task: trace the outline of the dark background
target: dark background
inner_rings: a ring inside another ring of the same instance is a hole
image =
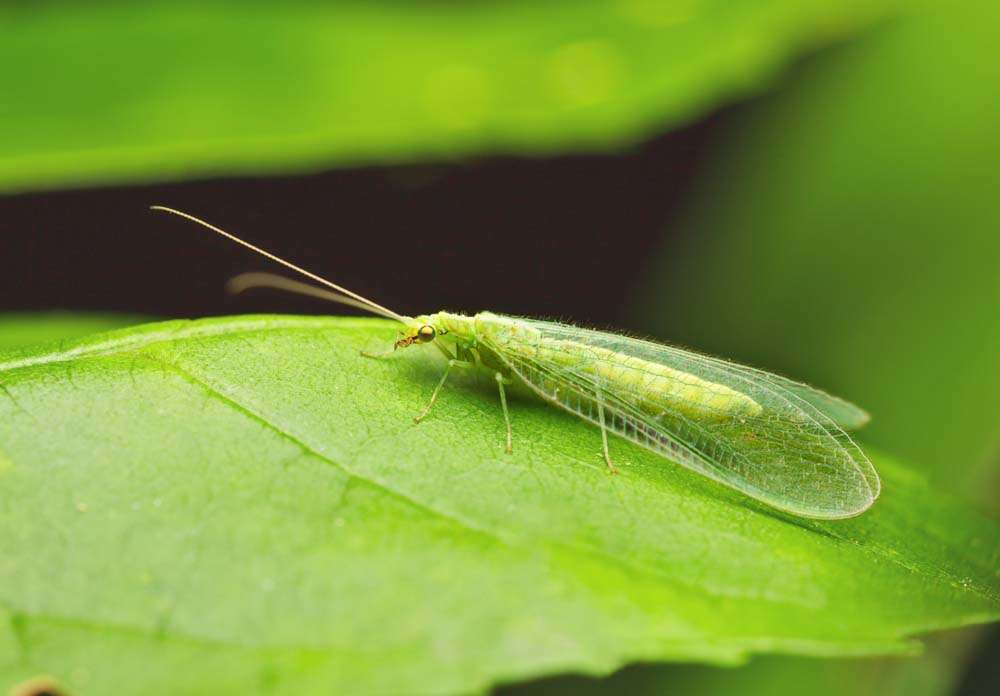
[[[628,328],[625,311],[645,260],[661,242],[689,189],[710,137],[726,116],[719,114],[618,155],[574,155],[550,159],[496,158],[418,166],[348,169],[308,176],[209,180],[200,182],[39,193],[0,198],[6,269],[0,277],[0,310],[111,310],[160,317],[190,317],[241,312],[353,313],[351,309],[263,289],[239,298],[226,297],[223,286],[227,278],[250,269],[292,273],[188,222],[147,209],[155,203],[187,211],[406,315],[443,309],[473,312],[482,310],[583,321],[590,325]]]

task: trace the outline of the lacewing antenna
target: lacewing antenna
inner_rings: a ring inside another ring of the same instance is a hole
[[[166,206],[154,205],[150,209],[169,213],[184,218],[208,229],[228,239],[335,291],[336,299],[328,295],[324,298],[348,304],[345,300],[350,299],[357,303],[352,305],[366,310],[375,314],[401,322],[406,324],[406,317],[399,314],[362,296],[306,270],[290,262],[260,248],[238,237],[192,215]],[[304,284],[300,284],[305,287],[311,287]],[[289,284],[293,282],[285,279]],[[280,289],[288,289],[287,286]],[[312,288],[318,292],[318,288]],[[299,289],[291,291],[302,291]]]
[[[271,273],[255,272],[247,272],[233,277],[226,283],[226,291],[232,294],[238,294],[254,288],[270,288],[312,297],[334,302],[364,310],[370,311],[370,307],[366,304],[345,295]]]

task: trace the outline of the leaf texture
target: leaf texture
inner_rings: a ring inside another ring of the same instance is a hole
[[[471,693],[505,682],[570,670],[601,675],[632,661],[679,660],[731,665],[758,651],[834,656],[913,653],[915,633],[995,619],[1000,613],[998,525],[938,493],[889,457],[877,457],[885,492],[869,513],[851,520],[823,522],[783,516],[624,441],[612,442],[623,472],[614,478],[604,471],[597,430],[568,414],[533,400],[511,399],[515,451],[503,453],[504,430],[493,386],[469,377],[446,390],[428,419],[416,426],[411,418],[425,403],[443,365],[432,353],[404,352],[391,361],[364,360],[357,352],[392,339],[395,328],[380,320],[290,317],[239,317],[154,324],[0,356],[0,658],[0,683],[4,688],[39,674],[51,675],[75,695],[118,693]]]

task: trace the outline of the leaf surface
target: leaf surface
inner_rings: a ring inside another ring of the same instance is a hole
[[[360,358],[359,350],[390,341],[396,328],[382,320],[252,316],[139,326],[48,349],[33,348],[0,356],[0,590],[0,686],[48,673],[78,694],[300,693],[473,692],[497,683],[569,670],[599,674],[636,660],[682,660],[731,665],[753,652],[841,655],[912,653],[916,633],[1000,617],[1000,534],[996,523],[941,495],[888,456],[873,456],[886,485],[872,510],[855,519],[825,523],[781,515],[621,440],[611,443],[623,473],[612,478],[604,469],[597,431],[565,413],[527,399],[511,399],[516,451],[503,453],[504,427],[491,380],[466,379],[448,387],[427,421],[413,424],[443,367],[431,351],[408,350],[382,362]]]

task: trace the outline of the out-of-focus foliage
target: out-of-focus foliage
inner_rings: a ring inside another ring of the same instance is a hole
[[[884,15],[895,0],[542,0],[527,2],[312,2],[199,2],[168,0],[99,2],[5,3],[0,16],[0,189],[14,190],[72,184],[161,179],[232,172],[304,171],[344,163],[409,160],[490,151],[541,153],[622,145],[701,114],[727,99],[761,87],[793,54],[851,33]]]
[[[24,313],[0,314],[0,351],[57,341],[68,340],[85,336],[89,334],[140,323],[145,319],[131,315],[68,313],[54,312],[43,314],[34,314]]]
[[[920,657],[876,659],[823,659],[776,656],[757,656],[747,665],[736,668],[723,668],[693,665],[634,665],[604,679],[575,676],[540,680],[530,684],[506,687],[498,692],[497,696],[609,696],[613,694],[628,694],[632,696],[659,696],[663,694],[684,694],[688,696],[714,696],[718,694],[738,694],[742,696],[774,696],[778,694],[807,694],[813,696],[943,696],[953,693],[958,681],[961,661],[956,659],[954,646],[948,647],[946,640],[932,640],[929,651]]]
[[[358,350],[393,340],[396,327],[382,320],[290,317],[243,317],[147,325],[0,356],[0,585],[0,686],[43,673],[53,675],[75,694],[468,693],[497,682],[573,669],[602,674],[637,658],[731,664],[756,651],[830,656],[913,653],[915,633],[991,620],[1000,615],[998,525],[933,489],[890,457],[872,453],[886,486],[874,507],[855,519],[825,522],[784,516],[626,442],[613,443],[623,472],[612,478],[600,458],[597,431],[569,414],[536,401],[514,400],[515,452],[503,454],[503,427],[493,383],[455,382],[426,422],[413,424],[444,364],[429,345],[388,362],[364,359]]]
[[[1000,210],[997,206],[997,168],[1000,161],[1000,3],[956,3],[899,21],[807,64],[780,93],[756,105],[718,139],[716,160],[702,171],[699,195],[658,264],[652,266],[640,317],[655,334],[809,379],[868,408],[874,419],[861,438],[891,449],[928,468],[936,485],[963,488],[988,502],[997,500],[997,483],[987,481],[1000,462]]]
[[[661,262],[652,266],[638,319],[658,335],[809,378],[870,408],[875,420],[860,436],[905,453],[916,463],[927,467],[937,485],[960,488],[995,507],[1000,456],[1000,366],[995,355],[1000,341],[1000,226],[994,181],[1000,156],[1000,62],[1000,11],[995,3],[960,3],[895,22],[857,41],[809,61],[775,95],[735,114],[718,140],[714,161],[701,172],[697,199],[673,234]],[[632,677],[648,691],[843,694],[950,694],[964,660],[959,656],[971,638],[936,641],[921,660],[845,660],[829,662],[767,658],[730,673],[704,668],[644,668]],[[594,686],[596,693],[614,693],[617,678]]]

